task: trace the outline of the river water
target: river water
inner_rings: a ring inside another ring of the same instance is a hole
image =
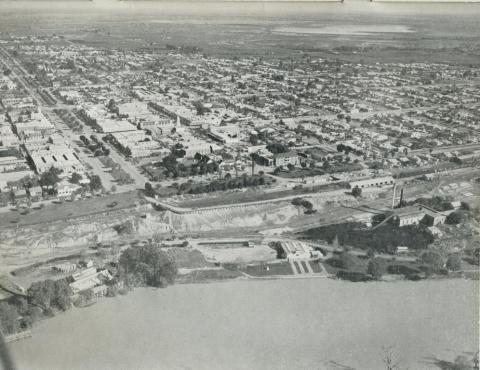
[[[90,307],[72,310],[35,326],[32,338],[10,345],[19,369],[206,369],[346,369],[342,366],[368,370],[382,369],[382,346],[391,346],[402,366],[412,369],[437,369],[432,363],[434,358],[451,360],[458,355],[478,349],[478,281],[455,280],[382,283],[351,283],[319,278],[257,281],[235,281],[220,283],[189,285],[178,285],[164,289],[139,289],[126,296],[104,299]]]

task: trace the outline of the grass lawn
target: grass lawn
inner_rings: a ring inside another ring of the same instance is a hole
[[[168,248],[167,252],[171,257],[175,259],[176,264],[178,268],[193,268],[212,267],[213,264],[205,260],[204,255],[199,251],[194,249],[180,248],[178,247]]]
[[[314,273],[319,273],[323,272],[323,270],[319,262],[320,261],[309,261],[309,263]]]
[[[184,275],[179,275],[176,280],[176,283],[198,283],[208,281],[231,279],[237,278],[243,276],[242,272],[222,269],[211,269],[209,270],[196,270]]]
[[[241,270],[251,276],[260,277],[280,275],[292,275],[293,273],[290,263],[285,261],[286,262],[275,263],[264,265],[248,265],[244,268]],[[268,266],[268,270],[267,271],[266,266]]]
[[[302,261],[300,262],[304,271],[307,272],[309,271],[307,264],[307,262],[306,261]]]

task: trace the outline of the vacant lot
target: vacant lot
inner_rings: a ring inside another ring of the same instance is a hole
[[[80,200],[71,202],[67,201],[59,204],[53,203],[46,205],[41,209],[32,209],[26,214],[22,214],[15,210],[6,213],[2,213],[0,219],[0,228],[12,228],[16,226],[24,226],[58,221],[76,217],[80,217],[92,214],[134,207],[141,200],[137,191],[132,192],[117,194],[100,197],[94,197],[90,199]],[[114,202],[118,203],[114,206],[112,206]]]

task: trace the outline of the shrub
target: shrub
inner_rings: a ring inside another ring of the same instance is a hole
[[[457,271],[461,270],[462,266],[462,261],[460,256],[456,254],[449,256],[446,263],[446,268],[451,271]]]

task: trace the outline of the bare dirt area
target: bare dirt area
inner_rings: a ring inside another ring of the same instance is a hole
[[[276,252],[271,248],[263,244],[252,247],[222,248],[218,248],[203,245],[195,247],[200,250],[207,260],[220,263],[241,263],[268,262],[274,261],[276,258]]]

